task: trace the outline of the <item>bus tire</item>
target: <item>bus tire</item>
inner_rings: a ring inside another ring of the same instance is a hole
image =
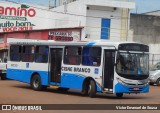
[[[116,96],[119,98],[123,97],[123,93],[116,93]]]
[[[82,92],[80,93],[84,96],[87,96],[88,94],[89,81],[88,83],[86,80],[83,86]]]
[[[39,75],[37,74],[36,74],[32,77],[31,82],[31,86],[35,91],[39,91],[43,89],[43,87],[41,83],[41,79]]]
[[[156,82],[157,86],[160,86],[160,78],[158,78]]]
[[[93,98],[94,97],[96,96],[96,85],[94,80],[90,80],[88,87],[88,93],[89,97]]]
[[[2,74],[1,78],[2,80],[6,80],[6,74]]]

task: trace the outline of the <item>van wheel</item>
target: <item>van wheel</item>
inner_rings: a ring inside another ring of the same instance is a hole
[[[93,98],[94,97],[96,96],[96,85],[94,80],[90,80],[90,82],[88,86],[88,95]]]
[[[116,96],[119,98],[123,97],[123,93],[116,93]]]
[[[39,91],[43,89],[43,87],[41,83],[41,79],[39,75],[37,74],[33,76],[31,80],[31,86],[35,91]]]
[[[158,78],[158,80],[156,82],[157,85],[160,86],[160,78]]]

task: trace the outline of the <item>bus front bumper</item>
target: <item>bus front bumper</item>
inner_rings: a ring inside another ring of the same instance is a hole
[[[144,86],[126,86],[119,83],[118,82],[115,86],[115,93],[145,93],[149,92],[149,84],[148,84]]]

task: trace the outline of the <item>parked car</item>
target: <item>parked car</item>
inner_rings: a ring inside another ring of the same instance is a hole
[[[160,62],[159,62],[153,66],[150,70],[150,76],[149,74],[150,83],[151,85],[156,84],[159,86],[160,86]]]

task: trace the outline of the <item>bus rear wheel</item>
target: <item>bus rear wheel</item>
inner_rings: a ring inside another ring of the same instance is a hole
[[[96,85],[94,80],[90,80],[88,87],[88,95],[93,98],[94,97],[96,96]]]
[[[123,97],[123,93],[116,93],[116,96],[119,98]]]
[[[35,91],[39,91],[43,89],[44,89],[44,88],[41,83],[41,79],[39,75],[37,74],[36,74],[32,77],[31,82],[31,86]]]

